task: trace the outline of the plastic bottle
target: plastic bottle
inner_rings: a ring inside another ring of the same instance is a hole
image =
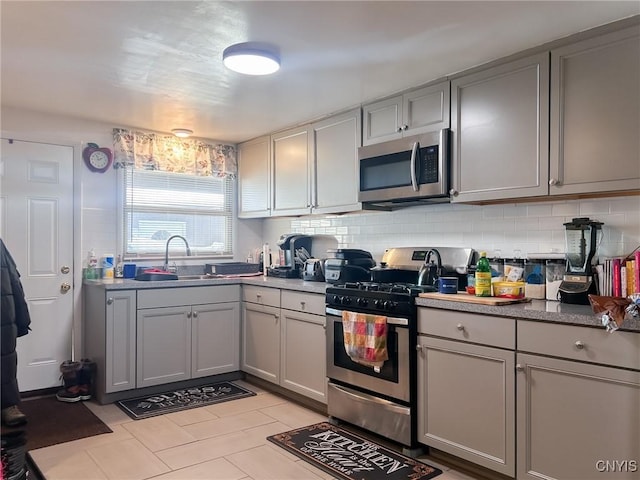
[[[98,262],[94,249],[90,249],[88,253],[87,260],[87,267],[85,273],[85,279],[97,279],[97,264]]]
[[[263,275],[267,277],[267,272],[270,265],[269,258],[270,260],[270,253],[269,244],[264,242],[263,247]]]
[[[123,264],[121,255],[118,255],[117,258],[115,270],[114,275],[117,278],[122,278],[123,276]]]
[[[480,257],[476,263],[475,284],[475,295],[481,297],[488,297],[492,296],[491,273],[491,268],[488,260],[486,257],[486,252],[480,252]]]
[[[102,279],[114,279],[114,254],[105,254],[102,259]]]

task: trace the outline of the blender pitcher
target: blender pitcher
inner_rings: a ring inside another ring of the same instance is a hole
[[[566,272],[559,287],[560,301],[565,303],[589,305],[588,294],[596,292],[595,284],[593,280],[592,261],[598,245],[598,233],[604,223],[593,221],[588,218],[581,217],[564,224],[566,231]]]

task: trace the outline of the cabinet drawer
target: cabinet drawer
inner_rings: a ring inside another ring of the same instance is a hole
[[[418,308],[418,332],[422,334],[433,335],[451,339],[510,349],[515,349],[515,343],[516,337],[515,333],[516,321],[511,319],[436,309]]]
[[[239,301],[240,296],[239,289],[239,285],[224,285],[222,286],[210,286],[156,289],[150,289],[138,290],[137,297],[137,308],[140,309],[177,306],[188,305],[218,303]]]
[[[280,307],[280,289],[247,285],[243,285],[242,290],[242,300],[248,302],[277,307]]]
[[[323,316],[325,315],[325,296],[320,294],[313,294],[287,290],[282,290],[281,299],[281,307],[285,309],[300,311]]]
[[[570,359],[635,369],[640,371],[640,333],[617,331],[609,334],[603,329],[566,325],[558,325],[546,323],[519,320],[517,324],[517,340],[518,350]]]

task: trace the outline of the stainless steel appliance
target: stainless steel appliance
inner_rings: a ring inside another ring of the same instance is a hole
[[[292,234],[285,234],[280,237],[277,243],[283,253],[282,258],[284,263],[268,268],[267,275],[270,276],[285,278],[300,278],[304,266],[304,262],[311,257],[312,241],[312,237],[304,235]]]
[[[566,240],[566,272],[558,289],[561,303],[589,305],[588,294],[596,292],[596,284],[593,280],[593,267],[592,263],[598,244],[598,233],[604,223],[593,221],[588,218],[575,218],[570,222],[564,223]]]
[[[384,267],[390,277],[413,279],[411,283],[349,282],[328,286],[326,292],[328,402],[328,414],[335,421],[343,421],[356,425],[402,444],[406,455],[418,454],[421,450],[417,443],[416,399],[417,395],[416,349],[417,337],[417,311],[414,300],[418,293],[437,290],[432,286],[419,286],[415,284],[430,247],[388,249],[383,256]],[[342,318],[343,311],[383,315],[387,317],[387,344],[389,359],[379,368],[368,367],[355,362],[345,352]],[[469,267],[473,254],[471,249],[451,249],[443,248],[442,262],[461,261],[460,268]]]
[[[428,133],[358,148],[360,179],[358,199],[366,209],[389,209],[398,204],[406,205],[422,203],[440,203],[449,201],[450,171],[450,129],[444,129],[438,132]]]
[[[370,269],[376,265],[376,263],[371,253],[363,250],[355,249],[331,249],[326,251],[333,257],[325,259],[324,274],[327,283],[338,283],[364,281],[370,280]]]

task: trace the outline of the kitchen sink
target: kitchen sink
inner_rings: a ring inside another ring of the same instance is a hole
[[[178,275],[178,280],[196,280],[200,279],[204,280],[206,279],[210,279],[214,278],[210,275],[206,274],[197,274],[195,275]]]

